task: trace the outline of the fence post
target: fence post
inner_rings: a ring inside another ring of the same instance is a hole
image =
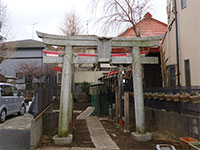
[[[116,123],[119,123],[119,117],[118,119],[119,111],[119,105],[118,92],[116,87],[115,94],[115,119]]]
[[[129,132],[129,94],[130,93],[126,92],[124,94],[124,110],[125,122],[124,131],[125,133]]]
[[[119,107],[120,121],[121,121],[123,114],[123,103],[122,99],[123,87],[123,76],[122,71],[123,67],[124,66],[120,65],[118,73],[118,95]]]

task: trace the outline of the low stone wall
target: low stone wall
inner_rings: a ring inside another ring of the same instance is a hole
[[[160,131],[165,132],[169,134],[178,139],[181,137],[192,137],[196,139],[200,140],[200,117],[195,115],[181,114],[175,112],[162,110],[145,107],[145,116],[147,127],[151,124],[152,126],[152,124],[160,130]]]
[[[30,130],[25,130],[9,129],[0,129],[0,150],[4,150],[17,149],[29,150],[30,148]]]
[[[0,150],[11,149],[17,149],[21,150],[21,149],[25,150],[36,149],[37,146],[40,140],[42,133],[42,117],[35,121],[34,120],[33,116],[27,113],[23,116],[12,116],[7,119],[5,123],[1,124],[0,125]]]
[[[31,144],[31,150],[34,149],[32,150],[36,149],[40,141],[43,131],[42,124],[43,126],[43,117],[40,117],[37,121],[33,120],[32,119],[31,128],[31,138],[30,136],[31,141],[30,146]]]
[[[46,112],[43,116],[43,134],[46,135],[56,135],[58,130],[58,123],[59,113],[57,112]]]

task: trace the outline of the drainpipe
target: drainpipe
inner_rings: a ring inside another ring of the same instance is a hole
[[[178,87],[180,87],[180,72],[179,57],[179,45],[178,41],[179,43],[178,36],[178,25],[177,10],[177,5],[176,0],[174,0],[175,6],[175,19],[176,33],[176,48],[177,62],[177,68],[178,82]]]

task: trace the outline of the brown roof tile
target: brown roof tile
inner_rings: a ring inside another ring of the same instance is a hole
[[[151,17],[153,16],[148,12],[144,17],[144,19],[140,21],[137,25],[138,26],[140,31],[141,37],[148,37],[155,36],[164,35],[167,29],[167,24],[164,23],[157,20]],[[133,27],[130,28],[126,30],[126,31],[119,35],[119,37],[134,37],[136,36],[133,30]]]

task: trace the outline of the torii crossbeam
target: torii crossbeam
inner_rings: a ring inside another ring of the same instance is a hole
[[[134,89],[135,110],[136,128],[136,134],[140,136],[146,136],[145,124],[144,105],[141,68],[141,63],[155,64],[158,63],[157,58],[145,57],[141,57],[140,52],[140,47],[151,47],[158,46],[160,41],[163,37],[162,36],[154,37],[144,37],[146,38],[138,37],[134,38],[128,37],[119,37],[109,38],[93,36],[68,36],[54,35],[37,32],[38,36],[43,39],[44,44],[49,45],[61,46],[65,47],[65,51],[62,55],[62,57],[51,57],[44,55],[44,63],[63,63],[62,78],[61,90],[60,109],[59,120],[58,137],[67,137],[69,133],[69,112],[70,102],[71,86],[72,68],[72,64],[77,63],[108,63],[110,62],[114,64],[132,64]],[[73,54],[73,47],[96,47],[98,53],[92,57],[82,56],[76,55],[78,54]],[[115,56],[111,55],[112,47],[132,47],[132,53],[122,57]]]

